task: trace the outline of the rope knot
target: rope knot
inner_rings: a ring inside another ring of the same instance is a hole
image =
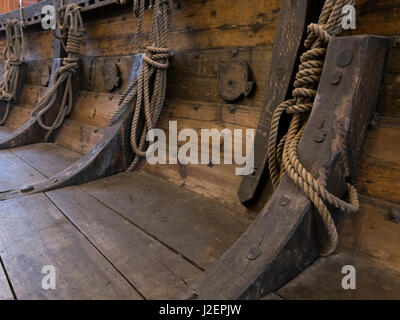
[[[322,26],[318,24],[312,23],[307,28],[308,33],[308,37],[305,42],[305,47],[310,48],[314,45],[316,41],[320,41],[321,42],[323,46],[325,46],[329,43],[331,36],[325,29],[324,26]]]
[[[165,70],[169,68],[169,63],[168,59],[170,55],[170,50],[167,48],[160,48],[152,46],[148,46],[146,49],[145,53],[143,55],[143,60],[153,67],[157,69]]]

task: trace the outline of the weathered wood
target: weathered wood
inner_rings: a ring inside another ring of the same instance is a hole
[[[276,32],[272,57],[268,78],[266,84],[265,99],[259,120],[254,147],[254,166],[255,170],[254,175],[244,176],[238,191],[238,196],[241,202],[245,204],[251,202],[256,196],[257,191],[262,185],[262,179],[266,177],[267,149],[270,124],[270,120],[276,107],[284,101],[288,95],[294,74],[296,72],[295,68],[306,32],[306,27],[309,22],[311,6],[315,6],[315,1],[309,1],[299,0],[295,1],[283,0],[278,24]]]
[[[18,80],[16,88],[16,96],[13,100],[9,102],[9,115],[11,114],[13,110],[15,105],[19,103],[20,94],[25,80],[27,66],[25,62],[22,62],[18,70]],[[3,118],[5,114],[6,109],[8,102],[6,101],[0,101],[0,118]],[[7,123],[7,121],[3,124]]]
[[[11,135],[4,139],[0,141],[0,149],[4,149],[11,148],[39,142],[43,142],[47,131],[41,128],[33,116],[28,121]],[[57,96],[55,104],[49,112],[45,114],[45,122],[53,122],[57,114],[58,109],[61,105],[62,93],[63,88],[60,86],[57,92]],[[55,58],[53,62],[52,73],[48,88],[51,88],[53,85],[53,76],[57,69],[62,63],[62,58]]]
[[[14,300],[14,296],[13,295],[6,275],[6,271],[3,268],[2,262],[0,256],[0,300]]]
[[[330,42],[322,76],[313,110],[298,149],[300,160],[313,174],[326,177],[328,183],[327,190],[342,198],[346,189],[343,174],[343,164],[338,139],[345,138],[350,169],[354,174],[354,167],[359,158],[368,123],[376,103],[387,47],[387,39],[373,36],[335,38]],[[303,270],[317,258],[319,249],[317,244],[315,219],[311,203],[286,175],[266,206],[244,235],[209,269],[178,298],[193,298],[194,293],[199,299],[222,298],[243,298],[250,299],[259,298],[278,288]],[[336,66],[336,59],[342,50],[352,50],[353,62],[343,69]],[[324,142],[317,145],[314,140],[315,130],[321,127],[321,123],[325,124],[327,135]],[[339,85],[331,85],[331,74],[338,69],[344,74]],[[285,206],[280,205],[283,195],[289,200],[289,204]],[[345,123],[344,130],[338,130],[337,123]]]
[[[202,268],[206,269],[224,253],[239,237],[249,225],[249,221],[234,216],[218,202],[209,200],[195,195],[171,183],[166,182],[150,174],[137,172],[132,174],[123,174],[82,186],[82,188],[94,197],[123,216],[137,226],[146,231]]]
[[[2,259],[5,266],[18,299],[142,299],[138,293],[85,236],[81,234],[43,194],[39,194],[0,203],[0,245],[2,249]],[[42,268],[48,265],[55,266],[56,276],[56,290],[43,290],[41,286],[43,277]]]
[[[52,5],[57,6],[62,2],[55,0],[45,0],[33,4],[23,9],[24,15],[24,22],[26,26],[30,26],[36,24],[41,23],[43,16],[41,9],[45,5]],[[103,7],[104,6],[115,5],[119,0],[63,0],[65,5],[74,2],[81,6],[81,11],[84,12]],[[12,8],[8,8],[14,11],[5,13],[0,15],[0,30],[3,31],[5,30],[5,22],[9,19],[20,19],[20,9],[14,10],[19,6],[15,6]],[[17,1],[13,1],[14,3]]]
[[[148,235],[134,224],[129,222],[111,209],[91,196],[81,187],[72,187],[47,193],[49,197],[72,222],[124,276],[138,291],[143,296],[148,299],[166,299],[181,289],[197,275],[202,271],[185,260],[177,253],[172,251],[154,237]]]
[[[32,145],[10,149],[11,152],[27,163],[48,178],[62,171],[80,158],[81,155],[72,151],[51,143],[40,143]]]
[[[400,234],[400,225],[393,222],[388,218],[392,209],[400,210],[400,207],[393,204],[367,197],[361,195],[361,205],[360,212],[354,217],[346,216],[340,225],[340,246],[354,256],[359,255],[363,255],[381,265],[381,267],[393,270],[400,273],[400,252],[399,248]]]
[[[126,169],[133,157],[132,153],[129,146],[130,119],[129,115],[131,111],[129,110],[124,113],[119,120],[112,125],[106,130],[102,139],[85,155],[80,159],[53,177],[30,187],[30,190],[12,190],[0,194],[0,200],[8,199],[25,195],[63,187],[83,183],[111,175],[122,171]],[[140,70],[133,63],[131,77],[131,82],[136,78]],[[135,60],[139,62],[140,66],[142,62],[142,55],[136,55]]]
[[[34,183],[37,183],[46,179],[42,174],[30,166],[24,161],[8,150],[0,150],[0,191],[4,192],[27,185]]]
[[[337,253],[329,257],[320,259],[313,265],[292,281],[276,292],[286,299],[307,300],[366,300],[396,300],[400,299],[400,273],[386,269],[380,264],[371,260],[368,257],[344,250],[339,250]],[[346,274],[341,273],[343,267],[349,265],[354,266],[356,271],[356,290],[344,290],[342,286],[342,281]]]

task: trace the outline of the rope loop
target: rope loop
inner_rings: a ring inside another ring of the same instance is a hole
[[[6,60],[2,82],[0,82],[0,100],[7,102],[5,111],[2,118],[0,120],[0,125],[3,125],[7,121],[10,109],[10,103],[15,102],[17,94],[17,90],[19,79],[19,71],[22,64],[22,59],[24,47],[23,22],[16,19],[11,19],[6,21],[6,46],[4,50],[4,59]]]
[[[338,242],[338,236],[335,224],[327,207],[328,204],[346,213],[356,213],[359,209],[358,193],[354,185],[346,183],[348,191],[349,203],[345,202],[329,192],[325,187],[327,178],[321,176],[318,180],[301,164],[297,154],[297,148],[304,131],[315,100],[328,45],[330,39],[341,31],[342,9],[345,5],[354,4],[354,0],[326,0],[317,24],[310,24],[307,29],[308,35],[304,45],[308,50],[301,56],[299,69],[296,75],[292,94],[293,98],[284,102],[276,108],[272,117],[268,147],[269,169],[273,187],[277,188],[285,172],[289,177],[306,195],[312,202],[321,216],[329,236],[328,242],[321,251],[321,255],[329,255],[336,249]],[[347,153],[344,134],[345,130],[338,130],[342,152],[344,168],[344,174],[346,179],[351,175],[347,159]],[[287,133],[278,141],[278,134],[280,119],[284,112],[293,116]]]
[[[40,127],[47,131],[45,139],[47,142],[53,131],[59,128],[62,124],[66,116],[69,115],[72,109],[73,98],[72,76],[78,71],[79,65],[79,53],[84,34],[83,22],[80,11],[81,7],[75,3],[63,6],[57,10],[57,27],[60,32],[60,37],[54,32],[55,37],[61,40],[62,45],[68,56],[62,59],[62,63],[54,73],[53,78],[53,85],[48,91],[45,96],[41,98],[33,112],[33,115]],[[61,104],[57,116],[51,125],[47,125],[44,120],[44,115],[55,105],[58,89],[64,85]]]
[[[167,70],[169,66],[170,49],[167,46],[167,39],[172,20],[173,4],[173,0],[152,0],[148,2],[153,11],[152,28],[150,38],[150,43],[145,48],[143,56],[143,65],[139,75],[127,88],[123,94],[118,108],[110,120],[110,125],[117,121],[129,109],[132,113],[132,120],[130,140],[131,147],[134,154],[134,159],[126,171],[132,171],[138,163],[141,158],[146,156],[146,138],[147,134],[157,123],[161,113],[164,104],[167,84]],[[138,18],[137,29],[135,35],[135,42],[140,47],[139,41],[142,36],[142,29],[146,0],[134,0],[133,9],[134,15]],[[144,121],[144,127],[140,130],[139,123]]]

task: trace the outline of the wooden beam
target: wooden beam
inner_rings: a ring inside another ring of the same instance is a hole
[[[61,0],[44,0],[24,8],[23,11],[25,25],[29,27],[29,26],[41,23],[42,19],[42,7],[46,5],[53,5],[57,8],[61,4]],[[85,12],[93,10],[102,7],[112,5],[118,5],[118,0],[63,0],[65,4],[76,3],[82,7],[81,12]],[[5,13],[0,15],[0,31],[4,31],[6,22],[9,19],[21,19],[20,9],[17,9],[10,12]],[[18,6],[14,8],[18,8]]]
[[[29,191],[27,192],[26,188],[7,191],[0,194],[0,200],[14,198],[36,193],[55,189],[76,184],[80,184],[118,173],[126,169],[133,158],[132,152],[129,146],[131,119],[130,115],[131,111],[128,111],[115,123],[107,129],[102,139],[94,146],[90,152],[58,174],[45,181],[29,186]],[[25,144],[29,138],[32,144],[37,142],[38,133],[33,130],[42,129],[36,124],[32,124],[32,119],[27,125],[29,128],[19,135],[17,139],[25,139]],[[138,53],[132,61],[130,81],[133,81],[139,74],[142,64],[142,55]],[[1,149],[5,144],[0,144]]]
[[[194,284],[177,297],[181,299],[258,299],[279,288],[310,265],[319,256],[319,244],[326,235],[317,237],[321,229],[321,220],[306,195],[285,175],[282,181],[263,210],[246,232],[215,264],[196,280]],[[350,168],[352,173],[360,156],[360,151],[366,135],[367,128],[376,104],[378,92],[381,82],[388,42],[387,38],[371,36],[337,37],[330,42],[322,76],[313,110],[298,149],[300,159],[307,169],[315,176],[325,175],[328,181],[327,190],[339,197],[343,197],[346,189],[345,185],[342,152],[338,142],[340,137],[345,137]],[[322,123],[327,134],[323,142],[316,143],[315,136]],[[338,63],[338,57],[345,52],[353,57],[347,66]],[[332,82],[332,76],[336,71],[341,73],[341,83]],[[338,124],[344,124],[343,130],[338,130]]]
[[[255,139],[254,162],[255,171],[253,175],[244,176],[238,191],[239,200],[244,204],[251,202],[255,199],[260,188],[262,188],[262,180],[268,177],[268,173],[266,169],[267,157],[267,149],[270,124],[270,120],[275,109],[278,105],[285,101],[290,90],[292,81],[296,70],[296,64],[302,49],[308,23],[313,20],[313,10],[317,1],[305,0],[298,0],[292,1],[286,0],[282,0],[282,5],[274,42],[274,46],[273,50],[268,79],[266,85],[265,101],[259,118],[259,122]]]

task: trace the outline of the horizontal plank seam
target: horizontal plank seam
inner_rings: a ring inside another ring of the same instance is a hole
[[[129,219],[128,219],[120,213],[113,208],[108,205],[98,198],[90,193],[90,191],[86,190],[85,191],[86,193],[100,203],[106,207],[133,226],[141,231],[174,253],[180,256],[186,261],[196,268],[203,272],[205,271],[205,269],[199,265],[194,261],[193,261],[178,251],[147,231]]]
[[[120,276],[131,286],[142,299],[146,300],[146,298],[130,281],[119,269],[115,266],[97,246],[80,230],[78,226],[74,224],[71,220],[61,209],[48,195],[47,192],[43,193],[48,200],[58,209],[61,213],[71,224],[78,232],[82,234],[85,239],[98,251],[111,266],[111,267],[115,269]]]
[[[0,263],[1,269],[2,269],[4,273],[8,284],[11,292],[13,296],[14,300],[18,300],[18,299],[13,286],[11,280],[7,271],[3,260],[1,256],[0,257]]]
[[[380,159],[374,157],[366,154],[364,154],[363,159],[362,159],[364,163],[373,165],[377,166],[382,167],[393,169],[400,169],[400,165],[398,162],[394,162]]]
[[[46,178],[48,179],[51,177],[49,177],[45,174],[36,168],[30,163],[26,160],[18,155],[18,154],[13,151],[13,149],[9,149],[10,152],[18,158],[25,163],[30,167]]]

